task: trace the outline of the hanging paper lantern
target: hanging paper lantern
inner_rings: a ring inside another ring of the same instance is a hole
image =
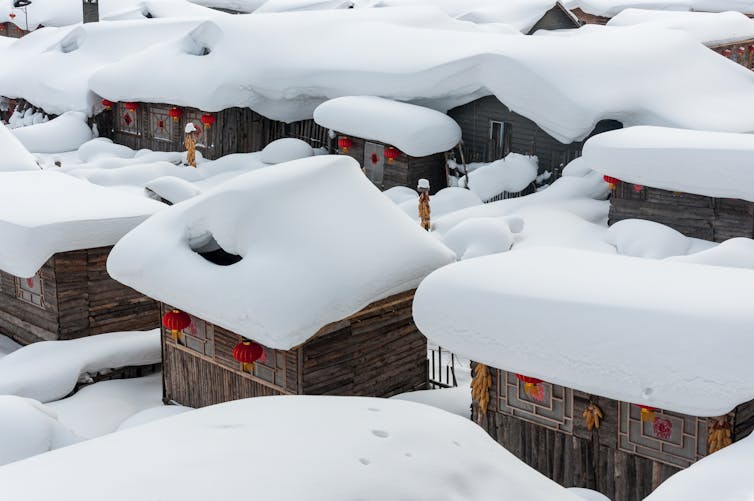
[[[111,110],[113,107],[115,103],[109,100],[105,99],[104,98],[101,102],[102,105],[104,106],[106,110]]]
[[[183,113],[184,112],[180,109],[176,107],[172,107],[169,111],[168,114],[176,123],[178,122]]]
[[[731,49],[726,49],[722,51],[722,55],[727,58],[731,56],[732,52]]]
[[[610,176],[605,175],[604,177],[603,175],[603,180],[607,183],[608,183],[610,191],[611,190],[615,190],[619,181],[618,179]]]
[[[399,157],[400,153],[398,149],[391,147],[389,147],[385,149],[383,154],[388,163],[393,163],[395,159]]]
[[[540,393],[540,385],[543,381],[541,379],[530,377],[520,374],[515,374],[515,377],[524,384],[524,390],[527,395],[538,400],[541,400]]]
[[[644,188],[644,186],[639,184],[633,184],[633,191],[637,193],[640,193]]]
[[[635,404],[640,408],[641,412],[641,422],[653,422],[655,419],[655,414],[656,408],[650,406]]]
[[[233,354],[234,359],[241,363],[244,370],[253,370],[253,364],[258,360],[264,361],[264,350],[262,346],[257,343],[247,340],[243,340],[234,347]]]
[[[186,313],[176,309],[173,310],[166,312],[163,316],[162,320],[163,326],[170,330],[174,340],[177,340],[179,332],[188,327],[191,323],[191,317]]]
[[[205,114],[201,116],[200,120],[205,127],[205,128],[209,128],[215,123],[216,119],[213,115],[209,114]]]
[[[134,102],[126,102],[124,105],[125,109],[131,112],[135,112],[138,108],[138,104]]]
[[[353,143],[352,139],[346,136],[343,136],[338,139],[338,148],[344,153],[348,153],[349,149],[352,147]]]

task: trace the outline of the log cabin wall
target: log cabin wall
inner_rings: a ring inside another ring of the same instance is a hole
[[[535,24],[529,31],[527,34],[530,35],[541,29],[546,30],[571,29],[580,28],[580,21],[572,14],[559,2],[546,12]]]
[[[640,191],[635,191],[633,184],[619,182],[610,199],[609,224],[625,219],[635,218],[653,221],[672,227],[686,236],[719,242],[735,237],[754,238],[754,203],[736,199],[715,198],[694,194],[675,192],[644,186]]]
[[[754,70],[754,39],[748,39],[722,44],[709,45],[709,48],[727,58],[749,69]]]
[[[0,36],[8,37],[13,38],[20,38],[28,34],[29,32],[22,29],[17,26],[11,22],[0,23]]]
[[[472,401],[472,418],[503,446],[526,463],[565,487],[582,487],[600,491],[614,501],[641,501],[670,476],[707,455],[707,438],[710,419],[657,410],[655,422],[641,422],[641,410],[637,406],[547,383],[541,383],[542,389],[536,399],[529,396],[513,373],[491,368],[492,384],[487,414],[483,414],[478,401]],[[733,428],[733,440],[740,440],[749,434],[754,426],[754,402],[747,402],[725,417]],[[583,415],[590,403],[597,405],[604,414],[599,429],[588,430]]]
[[[24,345],[39,341],[74,339],[107,332],[149,329],[159,327],[158,303],[111,279],[106,271],[106,261],[111,247],[57,253],[49,259],[35,276],[27,279],[0,272],[0,332]]]
[[[389,145],[356,137],[348,136],[352,141],[352,145],[347,152],[342,151],[338,153],[352,157],[361,165],[369,179],[379,188],[383,191],[397,186],[405,186],[415,190],[419,179],[424,178],[430,181],[430,193],[434,194],[441,189],[447,187],[446,166],[446,161],[443,153],[422,157],[412,157],[399,150],[399,157],[389,163],[384,157],[384,151]]]
[[[337,395],[387,397],[412,390],[427,389],[427,341],[414,324],[411,311],[414,290],[376,302],[347,319],[333,324],[302,346],[302,394],[319,395]]]
[[[581,8],[575,8],[570,10],[576,18],[580,20],[584,24],[591,24],[606,25],[611,18],[608,17],[595,15],[584,12]]]

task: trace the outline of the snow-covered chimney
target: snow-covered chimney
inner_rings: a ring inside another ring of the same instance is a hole
[[[99,11],[98,0],[83,0],[83,23],[98,22],[99,20]]]

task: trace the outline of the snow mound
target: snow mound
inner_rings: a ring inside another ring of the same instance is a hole
[[[585,13],[606,17],[612,17],[618,15],[621,11],[631,8],[636,8],[656,10],[685,11],[692,10],[710,12],[736,11],[749,14],[754,13],[754,4],[749,0],[567,0],[566,5],[570,8],[581,8]]]
[[[194,409],[179,405],[160,405],[162,406],[152,407],[138,412],[122,422],[118,428],[119,431],[140,426],[162,419],[185,413]]]
[[[351,0],[267,0],[258,8],[253,12],[257,14],[263,13],[284,12],[299,11],[318,10],[336,9],[351,8],[355,3]]]
[[[443,238],[444,243],[462,260],[480,256],[508,251],[513,245],[515,238],[507,218],[473,218],[461,222],[445,234]]]
[[[4,202],[0,207],[0,269],[20,277],[32,277],[50,257],[59,252],[107,246],[112,245],[127,232],[165,205],[146,198],[96,186],[63,173],[47,171],[33,172],[12,172],[0,174],[0,199]],[[28,203],[30,196],[35,200],[33,206]]]
[[[689,238],[672,228],[652,221],[637,219],[627,219],[615,223],[607,231],[605,237],[606,241],[615,246],[619,254],[637,257],[661,259],[673,256],[685,255],[691,246]]]
[[[475,167],[468,175],[468,187],[483,200],[488,200],[504,192],[515,193],[522,191],[526,188],[536,179],[538,170],[538,157],[511,153],[504,158],[478,167],[471,163],[470,167]]]
[[[400,204],[412,200],[418,202],[418,193],[413,189],[408,187],[402,186],[396,186],[386,190],[382,193],[396,204]]]
[[[159,330],[148,331],[108,333],[74,340],[38,342],[24,347],[0,359],[0,394],[24,396],[44,402],[62,399],[73,390],[80,377],[86,373],[95,372],[127,366],[147,365],[161,362]]]
[[[465,208],[482,205],[482,200],[473,191],[457,187],[448,187],[439,191],[434,195],[430,197],[430,201],[431,215],[433,219]],[[408,199],[398,205],[407,215],[418,221],[419,220],[418,209],[418,193],[414,200]]]
[[[460,416],[469,419],[471,415],[471,393],[467,384],[462,384],[456,387],[439,389],[412,391],[389,397],[395,399],[409,401],[431,406]]]
[[[367,501],[409,499],[496,501],[574,501],[581,499],[529,467],[499,445],[471,421],[431,407],[395,399],[289,396],[253,398],[215,405],[69,447],[0,469],[0,482],[5,496],[16,501],[97,499],[106,491],[110,501],[131,501],[135,499],[172,499],[228,501],[239,499],[239,483],[228,479],[250,479],[254,498],[287,501]],[[202,478],[202,482],[161,482],[154,472],[163,471],[166,464],[190,478]],[[312,426],[300,426],[303,415]],[[39,482],[39,471],[45,471],[45,482]],[[296,471],[296,482],[290,482],[290,471]]]
[[[583,157],[578,157],[570,162],[563,168],[562,175],[563,176],[583,177],[594,171],[591,170],[586,164]]]
[[[58,422],[56,413],[39,402],[31,399],[5,395],[0,395],[0,466],[17,461],[78,442],[80,439]]]
[[[454,260],[454,254],[408,218],[373,186],[350,156],[315,156],[247,173],[156,215],[120,240],[108,258],[108,271],[113,278],[141,292],[275,349],[289,349],[306,341],[326,324],[348,317],[374,301],[414,288],[429,272]],[[196,252],[213,240],[225,252],[242,257],[237,263],[225,267],[208,261]],[[368,255],[369,267],[363,266]]]
[[[750,362],[750,331],[754,316],[748,300],[754,293],[754,271],[653,260],[557,248],[530,248],[458,262],[434,272],[422,282],[414,298],[413,313],[418,328],[434,342],[459,355],[496,367],[621,401],[643,404],[695,416],[719,416],[754,397],[754,367]],[[704,360],[704,377],[699,377],[699,360]],[[739,349],[729,350],[734,342]]]
[[[85,114],[80,112],[68,112],[50,121],[24,127],[13,129],[12,132],[29,151],[36,153],[57,153],[78,150],[80,146],[93,138],[93,133],[87,123],[87,118]]]
[[[733,198],[754,201],[754,168],[750,160],[754,155],[754,134],[738,134],[655,127],[633,127],[595,135],[586,142],[583,152],[584,162],[595,171],[632,183],[673,191],[685,192],[721,198]]]
[[[78,158],[83,162],[91,162],[101,157],[116,157],[126,159],[132,159],[137,152],[126,146],[113,143],[112,139],[104,138],[96,138],[81,145],[78,149]]]
[[[611,501],[608,497],[596,491],[590,489],[571,487],[567,489],[570,492],[577,495],[585,501]]]
[[[394,146],[410,156],[421,157],[448,151],[455,147],[461,141],[461,129],[453,119],[443,113],[423,107],[373,96],[347,96],[330,100],[322,104],[314,110],[314,119],[319,125],[341,133]]]
[[[183,179],[172,176],[164,176],[152,180],[145,184],[145,189],[148,195],[157,199],[164,199],[174,204],[178,203],[198,195],[202,192],[192,183]]]
[[[34,157],[14,135],[6,126],[0,123],[0,149],[4,153],[0,161],[0,172],[25,171],[38,171],[39,167],[36,162]]]
[[[294,138],[282,138],[268,144],[261,152],[260,160],[264,163],[269,164],[277,164],[313,156],[314,152],[312,148],[309,144],[302,140]]]
[[[701,264],[738,268],[754,269],[754,240],[746,238],[733,238],[711,248],[699,252],[676,256],[667,258],[670,261]]]

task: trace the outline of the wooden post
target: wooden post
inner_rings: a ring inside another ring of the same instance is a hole
[[[422,228],[429,231],[431,226],[430,217],[431,211],[429,202],[430,202],[429,192],[430,186],[429,181],[423,178],[418,181],[417,191],[419,192],[419,201],[418,210]]]
[[[187,161],[188,165],[195,168],[196,166],[196,145],[197,141],[196,136],[197,129],[191,121],[185,126],[185,146],[187,150]]]

